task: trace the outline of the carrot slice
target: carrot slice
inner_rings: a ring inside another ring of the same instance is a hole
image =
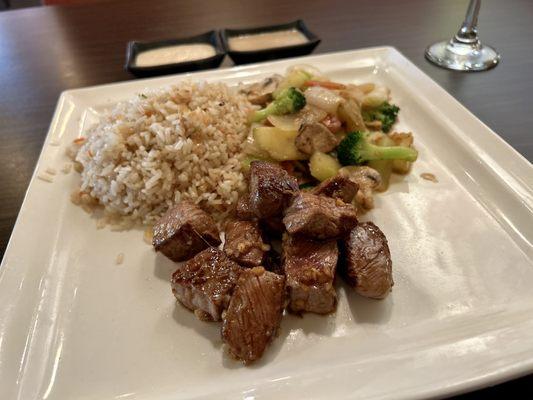
[[[315,86],[319,86],[327,89],[336,90],[342,90],[346,88],[347,87],[343,84],[329,81],[321,81],[309,80],[304,83],[304,86],[310,87]]]

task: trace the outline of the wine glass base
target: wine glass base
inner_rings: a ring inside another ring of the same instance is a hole
[[[461,71],[483,71],[494,67],[500,62],[500,55],[492,47],[478,43],[476,44],[466,44],[448,40],[435,43],[429,46],[425,52],[425,57],[433,63],[443,68]]]

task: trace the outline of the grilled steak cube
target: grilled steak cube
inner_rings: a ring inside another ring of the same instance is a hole
[[[271,247],[271,250],[266,253],[265,258],[264,266],[266,270],[280,275],[284,275],[284,272],[281,260],[281,255],[273,249]]]
[[[229,259],[223,251],[215,248],[208,248],[198,254],[175,271],[171,279],[172,290],[177,299],[186,307],[194,311],[199,318],[204,320],[219,321],[223,310],[227,308],[232,293],[242,268],[236,263]]]
[[[261,266],[242,271],[237,283],[228,308],[223,317],[222,338],[229,348],[229,352],[237,358],[248,364],[260,358],[269,343],[276,334],[281,321],[284,306],[285,280],[283,276],[266,271]]]
[[[389,249],[386,237],[378,227],[371,222],[358,224],[342,242],[343,248],[344,262],[340,268],[343,276],[350,285],[355,288],[356,292],[366,297],[381,299],[387,296],[393,286],[392,267],[392,263]]]
[[[250,208],[257,217],[263,219],[281,215],[284,209],[290,201],[294,194],[299,191],[297,180],[276,164],[263,161],[252,161],[250,169],[250,179],[249,183],[250,197]]]
[[[188,259],[209,246],[218,246],[221,242],[218,229],[213,218],[193,203],[188,201],[182,201],[167,211],[156,223],[153,228],[154,234],[152,243],[156,251],[159,251],[169,258],[174,261],[183,261]]]
[[[302,191],[299,195],[295,196],[289,207],[285,211],[285,216],[283,221],[288,232],[293,235],[298,234],[317,239],[339,238],[349,232],[357,223],[356,209],[353,205],[344,203],[342,200],[313,194]]]
[[[235,213],[236,217],[241,220],[252,220],[256,218],[254,213],[251,209],[249,199],[249,193],[243,193],[239,199],[236,206]]]
[[[317,195],[322,195],[334,198],[338,198],[347,203],[351,203],[356,195],[359,188],[357,184],[346,176],[341,175],[337,175],[322,182],[310,192]]]
[[[268,218],[260,220],[260,224],[262,229],[268,234],[274,237],[281,238],[282,233],[285,232],[285,227],[283,223],[283,216],[276,216],[274,217]]]
[[[261,228],[263,230],[267,233],[272,235],[281,237],[281,234],[285,231],[285,227],[282,220],[284,218],[280,215],[259,220],[251,208],[249,197],[250,199],[249,193],[244,193],[239,199],[236,206],[235,213],[235,217],[240,220],[254,221],[258,220]]]
[[[283,242],[283,267],[286,278],[286,285],[289,295],[289,309],[294,312],[312,312],[320,314],[326,314],[334,311],[336,304],[336,293],[333,285],[338,257],[338,248],[335,240],[320,242],[303,237],[284,235]]]
[[[261,232],[257,221],[245,221],[231,220],[226,223],[224,250],[231,259],[243,266],[250,267],[259,266],[263,264],[265,253],[269,248],[268,244],[263,243]]]

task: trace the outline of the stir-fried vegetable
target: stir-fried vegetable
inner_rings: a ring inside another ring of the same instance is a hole
[[[343,99],[340,95],[333,91],[319,86],[315,86],[309,88],[304,92],[307,103],[311,105],[315,106],[331,114],[335,114],[339,105],[343,100]]]
[[[345,123],[347,130],[352,131],[357,131],[365,129],[365,124],[362,116],[360,107],[354,99],[348,99],[341,102],[338,109],[338,115],[339,119]]]
[[[267,161],[272,162],[273,160],[269,158],[250,155],[248,155],[243,158],[241,162],[242,167],[244,171],[249,171],[251,162],[256,161]]]
[[[298,114],[298,119],[301,124],[319,122],[323,120],[329,116],[327,112],[317,107],[307,104]]]
[[[393,163],[396,162],[395,160],[373,160],[368,162],[368,166],[372,168],[378,172],[381,176],[381,180],[379,184],[375,189],[378,191],[385,191],[388,189],[391,175],[393,170]],[[368,137],[367,139],[378,146],[386,147],[387,146],[395,146],[396,144],[389,136],[384,134],[380,132],[375,132]],[[398,161],[403,163],[406,161]]]
[[[313,66],[309,64],[296,64],[287,68],[286,73],[290,74],[294,71],[302,71],[306,73],[312,77],[308,79],[321,80],[329,80],[325,77],[324,77],[320,70]]]
[[[417,159],[418,153],[412,146],[413,138],[411,133],[390,132],[396,120],[400,109],[389,101],[389,88],[371,83],[342,83],[331,81],[317,70],[307,66],[294,66],[280,79],[277,88],[271,93],[270,100],[263,109],[254,112],[249,121],[255,123],[251,134],[248,138],[244,148],[248,157],[243,162],[244,169],[248,168],[250,161],[254,159],[264,159],[278,163],[292,175],[297,177],[299,183],[305,188],[309,182],[323,181],[336,175],[348,173],[360,186],[354,201],[368,210],[373,207],[372,191],[385,191],[388,187],[392,173],[407,173],[413,161]]]
[[[362,102],[365,95],[365,94],[360,88],[358,85],[351,84],[347,84],[345,89],[339,91],[339,94],[346,99],[351,99],[355,101],[359,107]]]
[[[381,127],[384,132],[389,132],[390,129],[395,122],[399,111],[399,107],[395,105],[388,102],[385,102],[376,108],[363,110],[362,116],[365,122],[377,121],[381,122]]]
[[[357,88],[365,94],[365,95],[371,92],[375,89],[376,85],[373,83],[362,83],[364,84],[357,85]]]
[[[389,91],[386,87],[382,86],[375,85],[374,89],[363,97],[362,104],[363,107],[378,107],[383,103],[389,100]]]
[[[303,86],[310,87],[317,86],[333,90],[342,90],[346,88],[346,85],[334,82],[328,81],[306,80],[308,81],[305,81]]]
[[[360,205],[365,209],[372,209],[374,206],[373,195],[373,191],[379,187],[381,183],[381,177],[379,172],[368,166],[346,166],[339,169],[339,174],[348,177],[359,185],[359,189],[355,197],[355,202]]]
[[[388,135],[393,143],[397,146],[411,147],[414,141],[413,136],[411,132],[395,132],[389,135]],[[407,174],[409,171],[412,163],[407,161],[397,160],[393,160],[392,163],[392,168],[395,173],[403,174]]]
[[[392,160],[374,160],[368,162],[368,166],[373,169],[379,173],[381,177],[381,181],[379,185],[375,190],[382,192],[387,190],[389,186],[390,179],[392,172]]]
[[[334,116],[328,115],[321,121],[320,122],[328,128],[331,132],[335,134],[341,130],[342,124],[340,120],[336,117]]]
[[[298,134],[298,131],[288,131],[273,127],[267,127],[261,126],[254,129],[253,134],[256,145],[261,149],[267,152],[271,158],[278,161],[293,160],[301,160],[309,158],[297,149],[295,143],[295,139]]]
[[[417,151],[413,148],[397,146],[385,147],[379,147],[368,142],[365,134],[359,131],[354,132],[350,132],[341,142],[337,148],[337,155],[339,162],[343,165],[359,165],[372,160],[396,160],[415,161],[418,155]]]
[[[296,88],[300,88],[304,86],[305,82],[312,79],[312,75],[308,72],[301,69],[294,69],[287,73],[287,74],[282,80],[272,94],[274,98],[278,98],[285,89],[292,87]]]
[[[300,123],[297,118],[296,114],[292,114],[288,115],[270,115],[267,119],[273,126],[283,130],[296,131],[300,128]]]
[[[323,181],[332,177],[336,175],[339,170],[340,170],[341,166],[336,158],[332,156],[325,153],[320,152],[316,152],[311,156],[309,164],[310,172],[312,176],[320,181]]]
[[[294,113],[302,109],[306,104],[306,99],[303,94],[294,87],[290,87],[282,91],[276,99],[266,107],[253,113],[251,117],[251,122],[259,122],[265,119],[270,115],[281,115]]]

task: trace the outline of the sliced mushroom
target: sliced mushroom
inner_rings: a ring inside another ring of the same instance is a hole
[[[371,209],[374,207],[373,196],[372,198],[373,191],[379,187],[381,183],[381,175],[375,170],[367,166],[351,166],[347,167],[344,167],[339,170],[339,174],[348,178],[358,184],[359,188],[355,198],[356,203],[366,209]]]
[[[275,74],[259,82],[254,83],[246,86],[241,89],[241,93],[243,93],[247,96],[249,101],[253,104],[263,106],[272,100],[272,94],[279,84],[282,78],[282,75]]]
[[[310,155],[317,151],[324,153],[327,153],[335,149],[338,144],[338,139],[326,126],[317,122],[315,123],[307,124],[303,124],[300,129],[298,135],[295,140],[296,147],[302,152]]]

